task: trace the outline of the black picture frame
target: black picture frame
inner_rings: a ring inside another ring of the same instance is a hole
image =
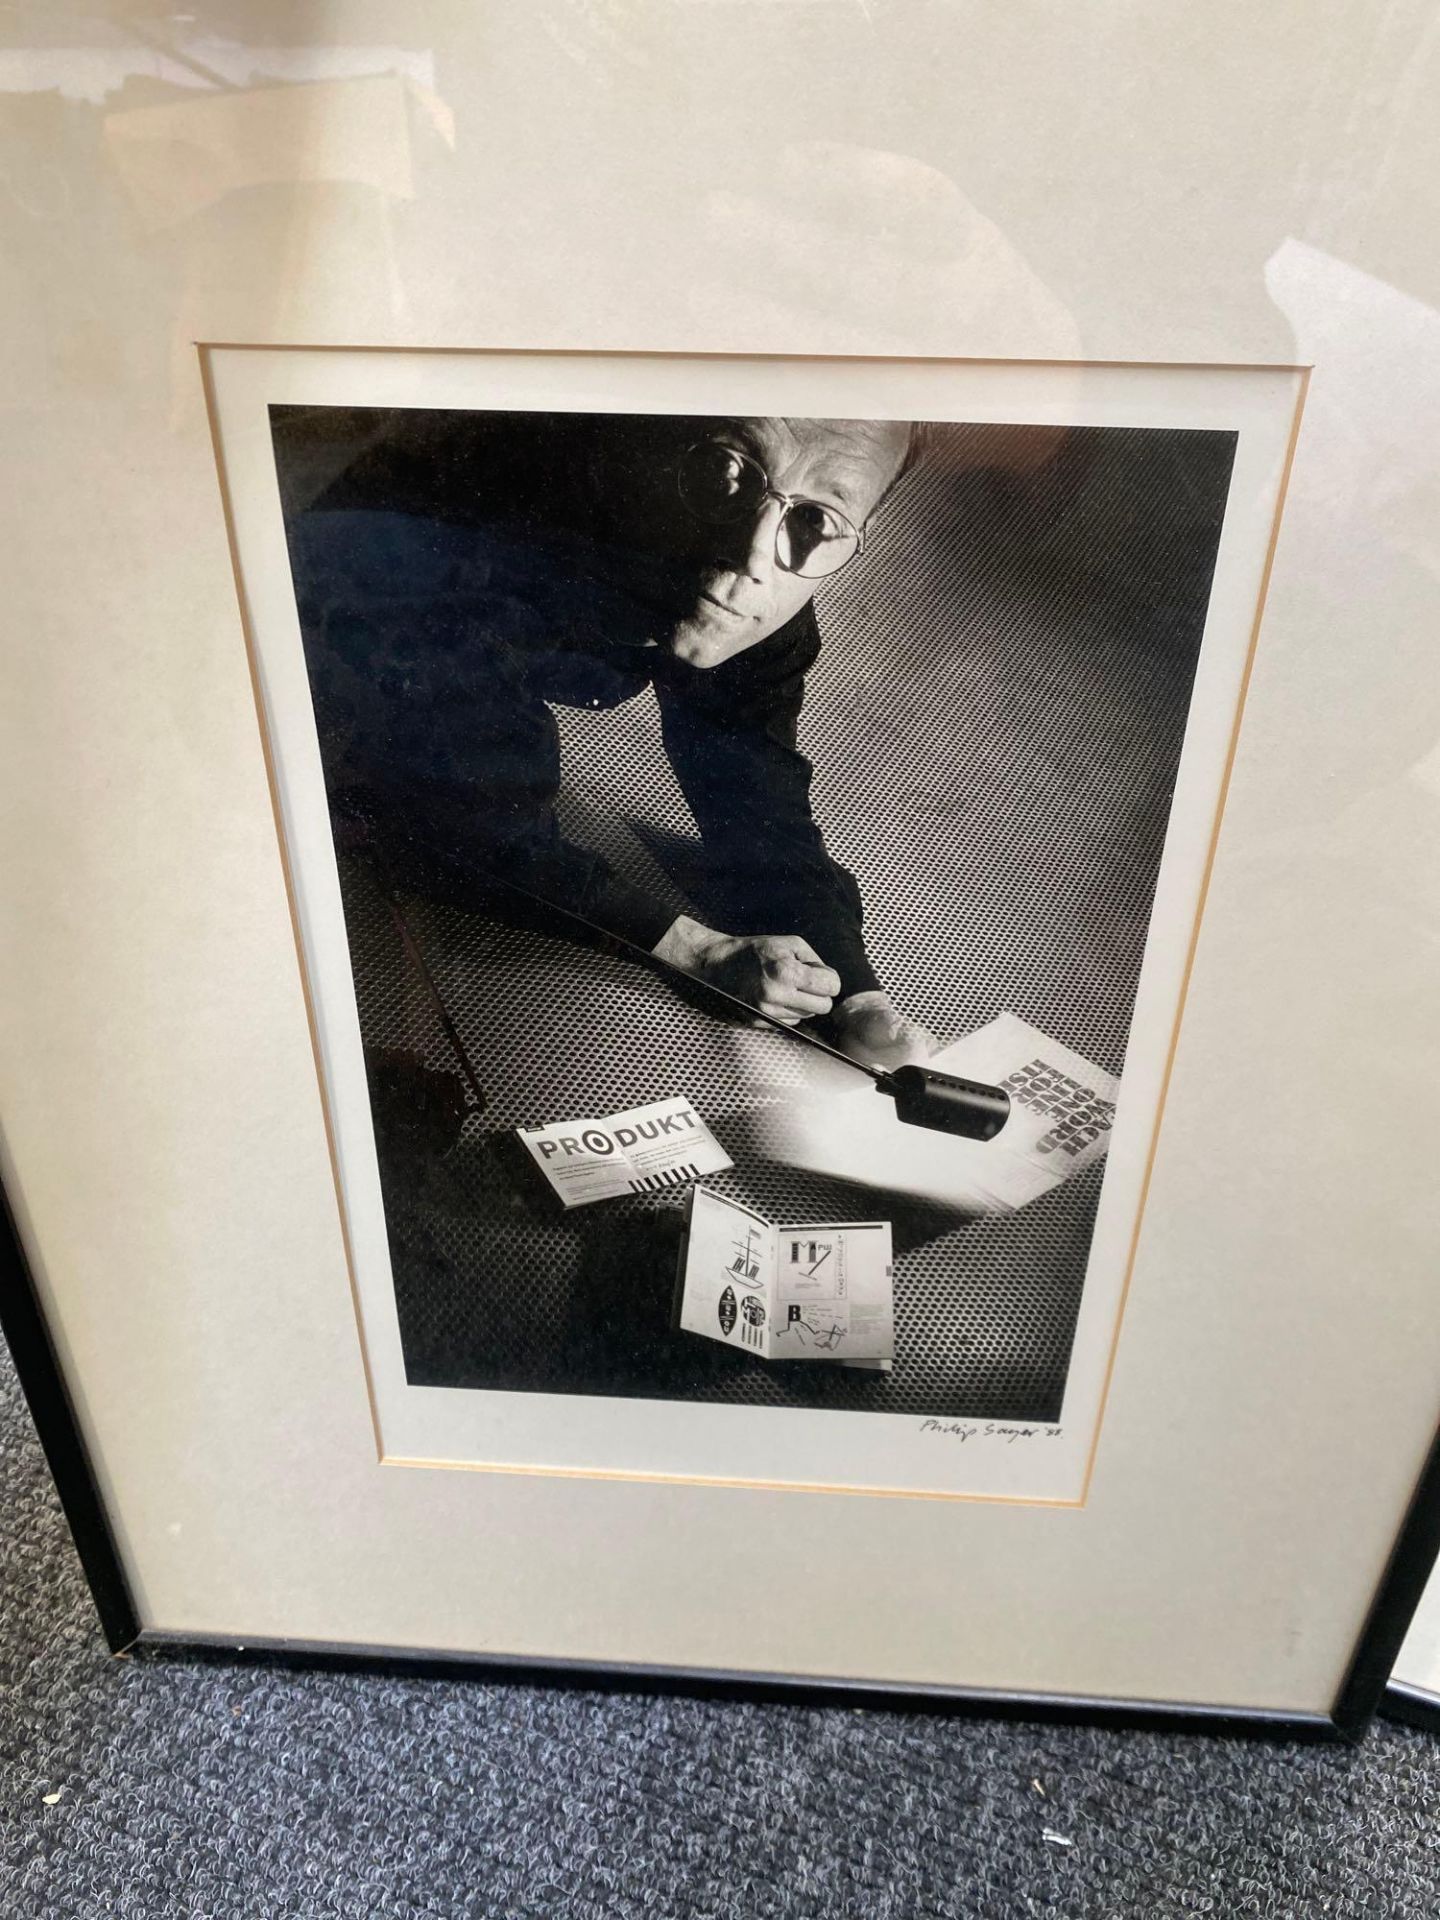
[[[1377,1712],[1440,1734],[1440,1697],[1391,1683],[1392,1666],[1440,1550],[1440,1432],[1429,1450],[1334,1703],[1327,1713],[1300,1713],[938,1686],[903,1688],[879,1683],[654,1666],[446,1653],[301,1641],[176,1635],[147,1628],[140,1619],[16,1218],[8,1197],[0,1198],[0,1322],[111,1654],[303,1669],[307,1668],[711,1698],[855,1707],[1290,1740],[1358,1742]]]

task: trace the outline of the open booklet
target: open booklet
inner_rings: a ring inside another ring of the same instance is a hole
[[[819,1063],[811,1092],[791,1105],[773,1108],[761,1118],[762,1136],[775,1159],[821,1174],[978,1214],[1016,1209],[1052,1190],[1102,1157],[1108,1147],[1118,1091],[1117,1079],[1013,1014],[1005,1013],[938,1052],[927,1064],[963,1077],[1004,1088],[1010,1096],[1011,1111],[998,1137],[982,1143],[901,1123],[892,1102],[868,1088],[855,1088],[853,1077]]]
[[[743,1206],[696,1188],[679,1259],[676,1320],[681,1329],[746,1350],[765,1360],[825,1360],[872,1367],[887,1367],[893,1355],[893,1293],[891,1231],[889,1222],[772,1224]]]

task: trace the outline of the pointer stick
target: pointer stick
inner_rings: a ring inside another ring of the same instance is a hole
[[[482,1112],[486,1105],[486,1097],[463,1041],[439,991],[424,954],[413,934],[394,893],[386,887],[386,899],[402,945],[436,1014],[446,1039],[455,1057],[475,1109]]]
[[[1010,1109],[1009,1095],[1001,1088],[952,1075],[914,1063],[891,1070],[878,1069],[748,1003],[711,982],[689,974],[622,935],[599,926],[575,910],[538,896],[500,875],[486,875],[486,879],[545,911],[577,924],[601,942],[627,951],[652,968],[753,1021],[763,1022],[870,1079],[878,1090],[894,1099],[897,1117],[902,1123],[982,1141],[993,1139],[1005,1125]],[[471,1059],[399,903],[398,892],[373,844],[371,857],[403,945],[433,1005],[471,1095],[482,1109],[486,1100]]]

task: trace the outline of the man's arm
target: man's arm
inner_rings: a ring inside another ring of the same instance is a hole
[[[791,1023],[827,1015],[840,1046],[881,1066],[895,1066],[933,1051],[933,1036],[898,1013],[880,985],[865,949],[861,895],[854,877],[831,856],[810,805],[812,767],[797,745],[805,673],[820,650],[813,612],[808,606],[790,627],[722,666],[705,672],[668,659],[655,676],[666,746],[704,841],[725,934],[690,920],[678,920],[656,952],[689,971],[711,979]]]
[[[715,669],[696,669],[668,657],[656,666],[655,679],[666,748],[702,836],[716,911],[729,934],[762,935],[783,932],[800,936],[839,978],[839,997],[879,988],[864,947],[862,899],[853,877],[831,857],[813,815],[810,793],[812,769],[795,740],[806,672],[820,649],[812,612],[808,607],[786,629]]]

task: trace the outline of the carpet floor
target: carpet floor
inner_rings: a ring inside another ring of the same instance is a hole
[[[623,1919],[748,1920],[1015,1920],[1019,1916],[1433,1916],[1440,1913],[1440,1740],[1381,1722],[1359,1750],[1024,1725],[834,1708],[722,1703],[334,1673],[294,1673],[151,1655],[109,1659],[9,1360],[0,1359],[0,1912],[8,1920],[246,1920],[295,1915],[327,1920]]]

